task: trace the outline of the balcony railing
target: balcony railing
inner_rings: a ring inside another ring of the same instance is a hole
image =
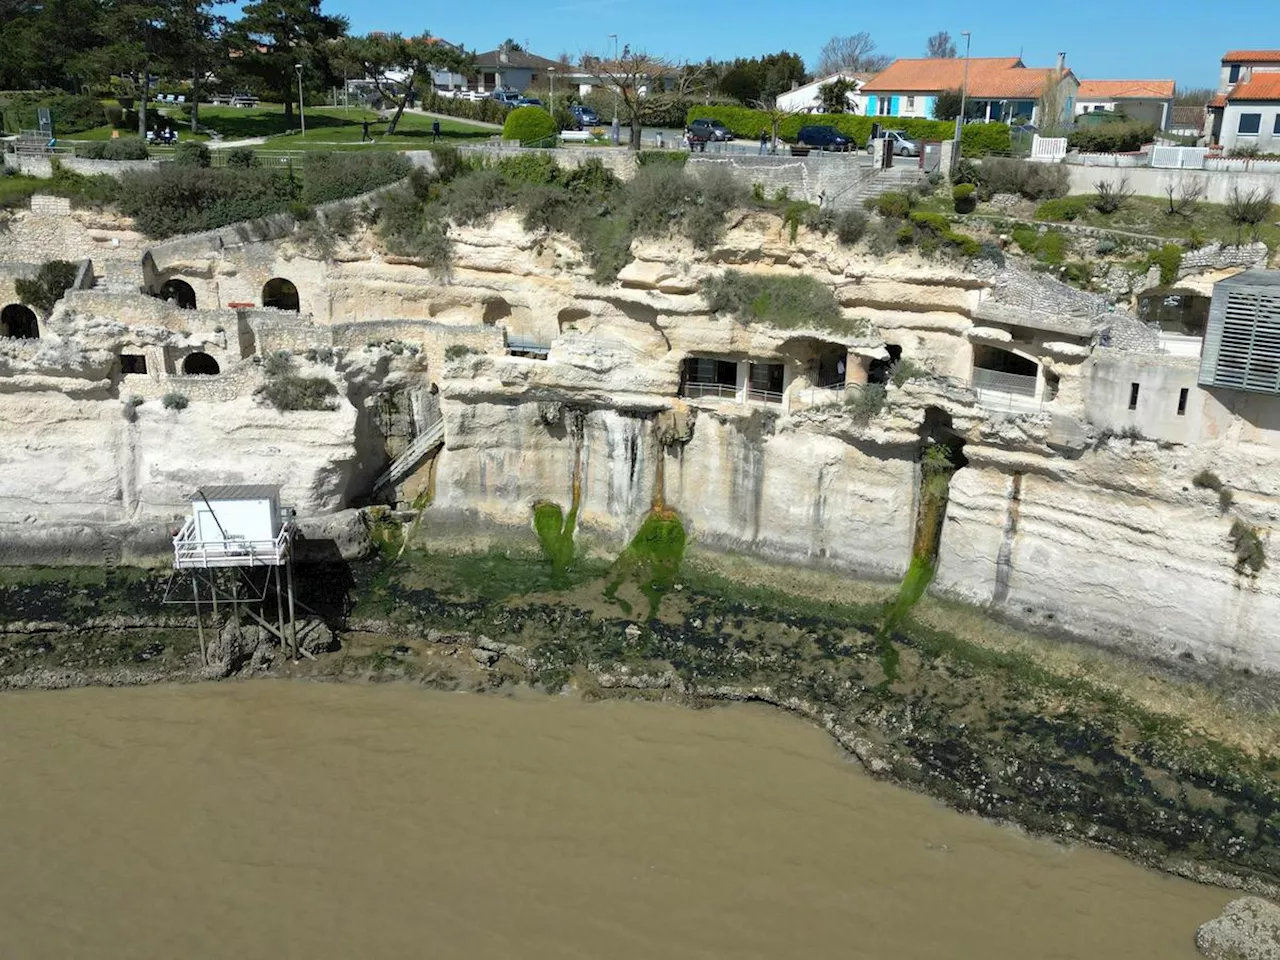
[[[226,539],[208,540],[197,540],[195,521],[189,517],[174,540],[175,569],[243,566],[276,566],[284,564],[288,556],[294,526],[286,521],[277,536],[271,540]]]
[[[736,401],[738,397],[738,389],[736,385],[732,385],[716,383],[686,382],[681,386],[680,395],[689,399],[708,398],[724,399]]]
[[[781,404],[783,401],[783,393],[755,388],[750,388],[748,392],[748,401],[776,404]]]
[[[1025,397],[1034,398],[1037,391],[1037,377],[1013,374],[982,368],[974,368],[972,384],[975,391],[988,391],[1011,394]]]

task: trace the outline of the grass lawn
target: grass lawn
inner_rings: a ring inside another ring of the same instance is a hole
[[[1189,216],[1171,215],[1167,212],[1167,201],[1159,198],[1143,197],[1131,197],[1121,210],[1106,216],[1090,207],[1073,222],[1083,225],[1147,234],[1179,240],[1188,240],[1196,233],[1204,241],[1217,240],[1231,245],[1238,242],[1237,228],[1227,218],[1225,205],[1201,202]],[[1274,221],[1274,216],[1260,226],[1258,237],[1273,250],[1280,246],[1280,227]],[[1247,229],[1240,238],[1247,243],[1254,239]]]
[[[47,185],[49,181],[40,178],[18,174],[0,176],[0,209],[22,204],[42,185]]]
[[[199,114],[201,124],[217,131],[227,140],[261,137],[280,138],[270,143],[272,149],[308,149],[319,143],[359,144],[365,119],[371,122],[370,132],[379,142],[403,148],[421,145],[430,140],[432,118],[418,114],[404,113],[394,137],[384,139],[380,136],[386,125],[374,111],[361,108],[309,107],[306,111],[307,134],[301,135],[296,113],[291,125],[286,125],[283,106],[278,104],[260,104],[256,109],[200,105]],[[450,118],[441,118],[442,137],[449,140],[486,139],[495,134],[496,130]]]

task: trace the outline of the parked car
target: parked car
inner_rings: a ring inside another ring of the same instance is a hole
[[[515,106],[533,106],[542,107],[543,105],[542,101],[538,98],[520,97],[515,102]]]
[[[594,110],[586,106],[576,104],[570,107],[570,112],[574,119],[576,129],[582,130],[591,127],[595,127],[600,125],[599,117]]]
[[[835,127],[827,125],[813,125],[801,127],[797,136],[797,143],[802,146],[823,151],[845,151],[857,148],[849,137],[839,132]]]
[[[890,141],[890,149],[893,154],[899,156],[919,156],[921,148],[919,143],[907,137],[904,131],[898,130],[881,130],[878,138]],[[872,150],[872,145],[869,141],[867,149],[869,154]]]
[[[734,136],[719,120],[713,119],[700,118],[695,120],[689,125],[690,139],[702,142],[713,141],[725,142],[733,140]]]
[[[516,106],[520,98],[519,95],[512,91],[498,90],[491,94],[492,99],[508,106]]]

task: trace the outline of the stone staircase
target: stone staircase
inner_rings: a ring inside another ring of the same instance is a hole
[[[117,295],[139,295],[142,286],[136,277],[124,275],[108,275],[106,276],[97,276],[94,280],[93,289]]]
[[[444,442],[444,425],[442,420],[437,419],[412,441],[404,451],[394,459],[385,471],[375,482],[373,488],[375,492],[401,479],[409,473],[426,454]]]
[[[843,192],[831,198],[830,203],[837,209],[861,208],[865,200],[874,198],[888,192],[902,191],[926,179],[924,173],[913,162],[911,166],[894,166],[886,170],[875,171],[853,184]]]

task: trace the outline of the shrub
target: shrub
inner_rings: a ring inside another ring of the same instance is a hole
[[[1164,286],[1170,286],[1176,282],[1181,264],[1183,253],[1182,249],[1177,243],[1167,243],[1160,250],[1152,254],[1151,259],[1152,264],[1158,266],[1160,271],[1160,283]]]
[[[1201,469],[1192,479],[1192,485],[1200,489],[1208,489],[1216,492],[1223,489],[1224,485],[1220,478],[1212,471],[1207,469]]]
[[[912,205],[911,198],[906,194],[898,192],[886,192],[875,198],[873,202],[873,209],[882,216],[889,219],[901,219],[907,217],[910,212]]]
[[[446,360],[455,360],[468,355],[480,355],[481,352],[473,347],[465,344],[450,344],[445,350],[444,355]]]
[[[77,156],[87,159],[115,161],[145,160],[149,158],[149,150],[145,141],[138,137],[121,137],[123,138],[91,142],[76,147]]]
[[[378,227],[379,233],[389,252],[397,256],[410,257],[437,271],[446,271],[451,261],[452,245],[447,233],[447,225],[432,211],[425,209],[407,190],[389,197],[383,207]]]
[[[277,350],[263,358],[261,369],[268,378],[286,375],[292,372],[294,368],[293,354],[287,350]]]
[[[1114,239],[1104,237],[1098,240],[1094,248],[1095,255],[1104,256],[1113,253],[1119,247]]]
[[[540,107],[528,106],[515,108],[507,116],[503,124],[502,139],[507,140],[516,140],[523,144],[528,144],[553,138],[558,134],[558,128],[554,120],[548,112]]]
[[[176,392],[168,392],[163,396],[161,401],[164,408],[170,410],[183,410],[188,406],[189,402],[187,397],[183,394]]]
[[[969,123],[962,126],[961,147],[962,157],[984,157],[994,153],[1009,153],[1012,145],[1009,126],[1001,123]],[[951,139],[949,135],[935,139]]]
[[[251,169],[259,166],[259,158],[253,149],[246,147],[231,148],[226,155],[226,167],[234,169]]]
[[[1019,195],[1035,201],[1066,196],[1069,186],[1067,169],[1061,164],[1044,164],[1001,157],[988,157],[982,162],[980,175],[985,188],[990,194],[1001,193]]]
[[[1246,227],[1251,228],[1253,239],[1257,241],[1259,225],[1270,217],[1274,196],[1273,187],[1260,187],[1243,190],[1237,185],[1232,187],[1226,206],[1226,214],[1229,221],[1237,227],[1237,243],[1242,242],[1243,232]]]
[[[1093,204],[1093,198],[1084,196],[1075,196],[1049,200],[1039,204],[1035,212],[1035,219],[1043,221],[1060,222],[1073,222],[1090,208]]]
[[[926,369],[908,358],[901,358],[890,367],[889,378],[896,387],[903,387],[908,380],[923,378],[929,373]]]
[[[1109,215],[1117,212],[1124,207],[1135,192],[1129,185],[1128,177],[1121,177],[1119,181],[1113,182],[1102,180],[1095,182],[1094,187],[1097,192],[1093,200],[1093,206],[1100,214]]]
[[[55,119],[55,128],[58,136],[65,137],[104,125],[109,121],[104,106],[95,97],[85,94],[52,93],[39,91],[5,93],[0,103],[5,131],[16,134],[22,130],[38,130],[38,108],[48,107]]]
[[[332,381],[324,377],[303,377],[290,373],[269,380],[258,392],[279,411],[326,410],[336,409],[337,390]]]
[[[19,278],[15,280],[15,292],[19,300],[33,308],[47,318],[57,303],[74,282],[78,271],[78,265],[64,260],[52,260],[41,265],[34,279]]]
[[[393,183],[407,176],[411,166],[410,161],[399,153],[387,152],[353,152],[309,153],[304,158],[302,200],[310,204],[319,204],[354,197]]]
[[[928,255],[934,252],[941,246],[945,246],[965,257],[976,257],[981,251],[981,245],[975,238],[953,231],[950,223],[944,215],[934,213],[914,212],[910,214],[910,226],[903,227],[904,232],[900,237],[900,241],[904,243],[917,242],[922,253]]]
[[[838,215],[835,224],[835,231],[838,242],[844,246],[853,246],[860,240],[866,231],[868,220],[865,214],[857,210],[845,210]]]
[[[1235,570],[1239,573],[1255,577],[1265,565],[1265,553],[1263,544],[1257,530],[1237,518],[1232,524],[1229,534],[1236,557]]]
[[[497,168],[507,180],[513,183],[548,184],[556,182],[560,179],[561,169],[553,157],[544,153],[522,153],[515,156],[507,157],[498,162]]]
[[[1066,255],[1068,248],[1068,238],[1066,234],[1056,230],[1047,230],[1039,239],[1037,254],[1038,259],[1047,264],[1059,265],[1065,262]]]
[[[285,210],[296,198],[297,182],[285,174],[267,170],[206,169],[164,164],[151,171],[130,171],[119,182],[119,205],[123,213],[133,217],[137,228],[149,237],[160,238],[212,229],[234,223],[255,219]]]
[[[781,276],[766,276],[729,270],[719,276],[712,276],[703,281],[701,291],[712,312],[732,315],[743,323],[762,323],[784,329],[813,327],[844,335],[860,335],[866,332],[865,320],[845,318],[829,287],[809,275]]]
[[[1124,122],[1077,128],[1068,135],[1068,144],[1070,148],[1088,153],[1112,153],[1137,151],[1143,144],[1151,141],[1155,133],[1154,127],[1145,124]]]
[[[179,165],[206,168],[211,165],[211,154],[209,149],[204,143],[193,141],[185,141],[178,144],[175,149],[174,162]]]
[[[963,214],[970,213],[975,210],[977,202],[975,185],[968,183],[961,183],[954,185],[952,191],[953,205],[956,212]]]
[[[853,386],[846,390],[845,399],[845,410],[856,424],[865,425],[884,409],[887,398],[887,389],[883,384],[869,384]]]
[[[1012,240],[1021,250],[1029,255],[1035,255],[1039,248],[1040,234],[1035,228],[1021,225],[1012,230]]]
[[[451,219],[462,224],[472,224],[487,219],[495,213],[512,205],[516,198],[501,171],[497,169],[479,171],[459,178],[448,185],[444,193],[445,206]]]
[[[680,150],[641,150],[636,157],[637,166],[654,165],[661,165],[684,166],[688,160],[689,154]]]

